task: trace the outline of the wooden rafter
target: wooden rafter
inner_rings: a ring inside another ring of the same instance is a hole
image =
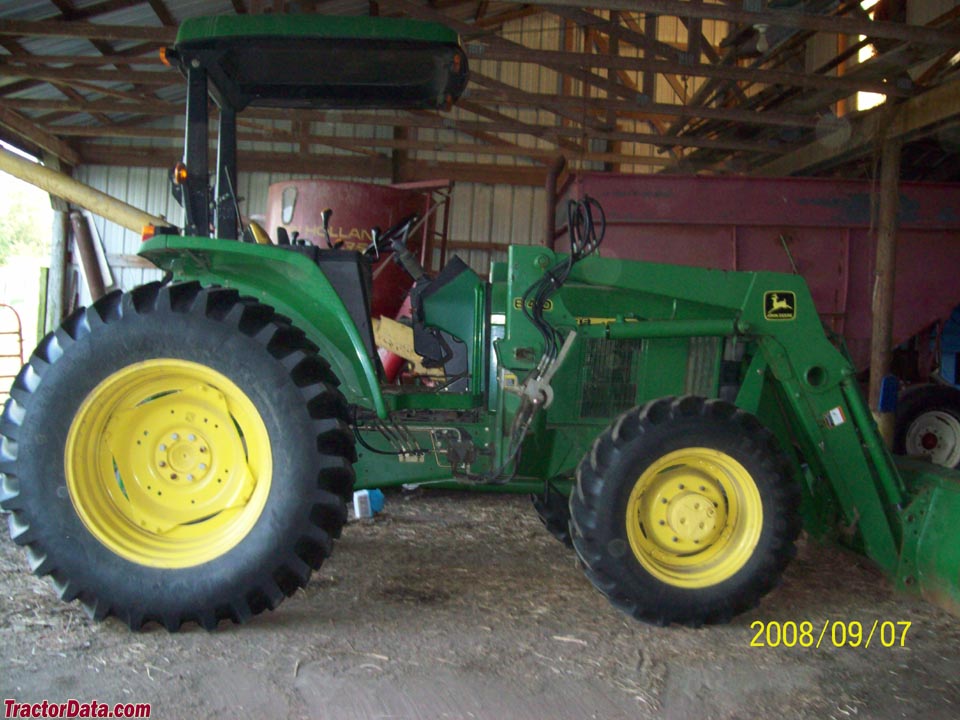
[[[81,158],[74,149],[60,138],[42,129],[38,128],[30,121],[14,110],[7,108],[0,108],[0,125],[4,126],[16,135],[59,158],[68,165],[77,165]]]
[[[681,17],[720,20],[748,25],[762,24],[846,35],[866,35],[873,38],[883,38],[939,47],[950,47],[956,43],[956,34],[935,28],[892,22],[873,21],[866,19],[839,17],[806,13],[783,9],[760,11],[749,11],[727,5],[695,2],[690,0],[528,0],[529,4],[630,11]]]
[[[0,61],[0,77],[13,77],[54,82],[67,82],[110,83],[120,85],[144,85],[165,86],[182,84],[182,78],[177,74],[165,68],[158,71],[110,70],[85,67],[65,68],[54,68],[43,66],[23,65]]]
[[[485,145],[473,145],[427,140],[423,141],[411,140],[401,145],[387,138],[371,137],[345,138],[298,131],[288,131],[247,121],[240,124],[247,132],[240,131],[239,137],[247,141],[321,144],[346,150],[368,147],[379,147],[410,150],[461,152],[542,159],[553,159],[558,153],[557,149],[527,147],[508,142],[494,135],[492,131],[529,136],[555,143],[560,149],[583,159],[598,159],[599,155],[586,152],[582,145],[564,140],[582,138],[583,131],[575,128],[540,127],[502,116],[491,122],[452,121],[424,112],[417,112],[417,119],[385,118],[380,116],[349,114],[344,118],[355,124],[388,125],[413,128],[427,126],[437,129],[453,130],[484,139]],[[700,138],[668,138],[655,134],[610,130],[590,135],[600,140],[653,145],[674,144],[678,146],[718,148],[751,152],[774,152],[778,147],[772,143]],[[59,134],[64,137],[117,137],[182,139],[182,130],[151,127],[111,127],[50,125],[42,128],[46,132]],[[293,123],[306,122],[294,116]],[[667,165],[666,161],[658,161],[652,164]]]
[[[254,151],[243,153],[242,168],[247,171],[272,171],[281,166],[287,172],[310,174],[320,172],[329,176],[391,178],[391,162],[388,156],[364,158],[329,155]],[[526,186],[542,186],[546,177],[546,169],[535,167],[504,167],[491,164],[409,161],[399,168],[401,183],[442,177],[457,181]],[[94,143],[85,143],[78,146],[82,163],[119,166],[152,167],[169,167],[176,152],[166,156],[155,148],[127,148]]]
[[[176,27],[178,24],[176,19],[163,1],[164,0],[147,0],[154,13],[163,25],[169,27]]]
[[[792,127],[816,127],[817,118],[809,114],[796,114],[772,111],[762,113],[731,108],[700,107],[692,108],[680,105],[647,102],[646,97],[635,97],[630,101],[605,98],[569,98],[543,93],[533,93],[514,88],[499,87],[495,89],[471,90],[471,97],[478,101],[544,109],[566,107],[573,110],[584,109],[602,112],[613,107],[623,116],[644,120],[652,116],[667,118],[706,118],[729,122],[763,126]]]
[[[283,111],[255,108],[245,111],[239,127],[241,139],[291,144],[310,159],[294,166],[285,155],[260,154],[254,162],[283,161],[286,168],[307,168],[324,146],[345,150],[374,176],[413,179],[426,171],[422,153],[472,153],[480,158],[515,158],[530,181],[561,152],[572,162],[603,163],[608,172],[628,164],[667,167],[680,161],[688,168],[778,167],[797,172],[830,166],[863,153],[872,124],[855,123],[851,146],[832,154],[810,141],[819,119],[836,103],[861,90],[881,92],[912,107],[924,83],[943,82],[960,47],[956,9],[925,26],[872,21],[860,10],[858,0],[845,0],[819,15],[826,2],[808,3],[806,13],[788,9],[746,11],[740,0],[532,0],[510,3],[481,0],[371,0],[368,13],[440,21],[460,33],[471,63],[471,82],[454,111],[343,112]],[[182,130],[150,127],[158,117],[183,117],[182,103],[158,100],[158,90],[183,85],[180,75],[160,68],[153,50],[174,40],[176,21],[170,0],[102,0],[79,8],[80,0],[51,0],[49,17],[31,21],[0,19],[0,44],[10,55],[0,55],[0,110],[4,131],[71,164],[103,156],[96,139],[114,137],[181,139]],[[541,13],[567,29],[557,49],[535,49],[498,30],[506,23]],[[817,32],[867,35],[867,39],[808,72],[798,72],[805,43]],[[556,92],[525,92],[527,70],[511,83],[489,64],[501,62],[533,65],[557,72]],[[757,22],[774,27],[793,26],[795,33],[745,65],[739,55]],[[87,39],[99,55],[29,54],[19,37]],[[303,0],[293,9],[289,0],[231,0],[234,12],[330,12],[324,1]],[[318,121],[381,127],[378,138],[343,138],[314,132]],[[136,5],[152,9],[151,25],[139,27],[88,21]],[[861,45],[887,39],[879,56],[835,76],[833,69]],[[687,34],[668,41],[657,34],[657,17],[677,16]],[[454,162],[450,167],[462,177],[505,178],[514,171],[485,166],[472,173]],[[656,102],[658,78],[673,90],[680,102]],[[717,22],[730,24],[728,38],[718,49],[711,44]],[[63,96],[18,97],[46,82]],[[913,75],[916,85],[894,82],[899,74],[918,66],[927,72]],[[453,131],[441,144],[420,129]],[[267,128],[256,120],[289,121],[289,130]],[[690,97],[685,77],[705,78]],[[132,148],[125,157],[142,157]]]
[[[64,0],[51,0],[60,12],[59,18],[78,21],[87,19],[143,4],[144,0],[107,0],[103,2],[95,3],[82,8],[76,8]]]
[[[80,38],[112,41],[127,40],[151,43],[157,46],[174,42],[176,30],[172,28],[118,25],[112,25],[75,21],[30,21],[6,19],[0,19],[0,35]]]
[[[960,114],[960,80],[953,81],[910,99],[892,108],[883,107],[877,108],[853,123],[845,137],[841,136],[834,142],[814,142],[786,154],[758,169],[756,174],[784,176],[815,169],[822,169],[857,156],[871,152],[878,137],[908,139],[925,128],[936,126]]]
[[[476,44],[467,45],[468,55],[482,59],[524,62],[547,66],[562,71],[577,75],[588,67],[610,70],[631,70],[648,71],[660,74],[682,74],[723,79],[758,84],[767,84],[809,88],[842,89],[851,93],[861,91],[875,92],[900,97],[909,96],[912,92],[889,82],[853,78],[849,76],[822,76],[796,72],[762,69],[753,69],[707,64],[685,65],[681,63],[647,58],[599,55],[589,53],[530,49],[522,46],[508,47],[497,41],[489,47],[478,48]]]

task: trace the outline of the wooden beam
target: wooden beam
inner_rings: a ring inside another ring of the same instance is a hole
[[[429,7],[417,5],[409,0],[385,0],[381,3],[396,8],[413,18],[444,23],[465,37],[483,37],[483,47],[495,47],[505,52],[527,53],[534,52],[520,44],[486,31],[479,33],[475,26],[462,22]],[[631,91],[610,83],[606,77],[574,65],[566,64],[553,65],[548,61],[542,64],[563,74],[579,80],[585,84],[603,88],[611,95],[632,95]],[[470,55],[471,43],[467,43],[467,50]]]
[[[476,183],[492,185],[532,186],[540,187],[544,185],[547,170],[543,168],[504,167],[491,164],[438,163],[410,162],[401,169],[402,182],[412,182],[443,178],[462,183]]]
[[[162,0],[147,0],[154,13],[164,26],[176,28],[179,24],[165,4]]]
[[[143,4],[144,0],[107,0],[80,8],[76,8],[61,1],[53,3],[61,10],[59,17],[68,20],[82,20],[128,8],[137,6]]]
[[[518,133],[551,140],[578,139],[586,132],[579,127],[528,125],[502,115],[500,120],[481,122],[470,119],[458,119],[423,111],[406,114],[386,114],[340,111],[286,111],[257,108],[243,112],[243,119],[295,119],[305,122],[333,122],[360,125],[418,127],[453,130],[469,135],[491,145],[511,145],[492,133]],[[582,112],[584,108],[600,117],[600,113],[613,108],[623,117],[645,120],[652,114],[636,108],[649,107],[661,111],[659,117],[666,119],[696,112],[682,106],[666,105],[642,106],[635,103],[599,99],[581,100],[561,100],[552,95],[528,93],[498,82],[496,90],[473,92],[473,96],[483,101],[557,111]],[[136,103],[107,100],[95,100],[86,103],[60,100],[0,99],[0,108],[73,112],[98,112],[143,115],[167,115],[175,117],[182,115],[182,106],[174,103],[140,101]],[[771,142],[688,136],[673,137],[606,129],[598,126],[589,130],[587,134],[602,139],[641,143],[736,150],[751,152],[775,152],[778,144]],[[773,112],[761,113],[722,109],[704,109],[702,114],[719,120],[814,128],[817,121],[813,116],[793,116]],[[68,126],[51,125],[50,133],[71,134]],[[110,134],[106,129],[93,130],[82,127],[75,132],[95,134]]]
[[[599,55],[587,53],[530,49],[522,46],[508,47],[500,43],[480,47],[475,41],[466,45],[468,57],[486,60],[503,60],[539,64],[569,72],[582,68],[591,67],[612,70],[627,70],[650,71],[661,74],[682,74],[761,84],[833,89],[840,88],[853,92],[866,91],[882,93],[893,96],[909,96],[912,91],[900,88],[891,82],[860,80],[850,77],[821,76],[795,72],[755,68],[746,68],[701,63],[686,65],[682,63],[648,58]]]
[[[152,115],[182,115],[184,109],[182,104],[159,101],[149,102],[144,98],[137,98],[137,102],[103,99],[86,101],[82,100],[61,100],[6,98],[0,97],[0,107],[7,107],[19,110],[37,110],[57,112],[80,113],[102,112],[107,113],[130,113]]]
[[[563,105],[600,112],[612,107],[623,116],[645,119],[651,116],[699,118],[750,124],[789,127],[815,127],[819,120],[810,114],[793,114],[771,111],[760,113],[754,111],[723,108],[691,107],[669,104],[648,102],[646,96],[636,96],[632,101],[603,98],[566,98],[544,93],[532,93],[513,88],[509,90],[499,87],[488,89],[471,91],[471,98],[480,102],[493,102],[548,110],[552,106]]]
[[[475,126],[465,126],[465,123],[455,123],[451,129],[449,119],[435,112],[423,110],[410,110],[411,114],[418,116],[431,123],[430,127],[441,129],[453,130],[474,138],[487,145],[506,147],[520,147],[516,143],[512,143],[485,129],[479,129]],[[404,118],[402,123],[393,123],[394,128],[402,127],[406,129],[413,127],[425,127],[424,123],[418,123],[414,125],[408,124],[408,118]]]
[[[363,177],[389,179],[391,175],[390,159],[386,157],[378,158],[347,158],[343,156],[293,153],[256,152],[242,154],[241,172],[274,172],[278,171],[335,177]],[[410,182],[441,178],[464,182],[526,186],[543,186],[547,170],[542,168],[508,167],[480,164],[409,161],[400,167],[401,182]],[[133,148],[90,143],[79,145],[82,164],[128,167],[170,167],[180,156],[176,152],[166,155],[155,148]]]
[[[365,148],[382,148],[399,151],[458,153],[469,153],[479,155],[527,158],[547,164],[557,157],[558,150],[547,148],[531,148],[510,144],[484,145],[476,143],[456,143],[396,138],[347,138],[316,135],[302,135],[272,128],[264,128],[260,131],[238,131],[238,140],[246,142],[272,142],[329,146],[380,158],[378,154]],[[62,129],[63,136],[88,138],[109,137],[122,137],[146,139],[163,139],[180,140],[183,136],[183,130],[145,127],[117,127],[103,128],[70,126]],[[601,162],[616,162],[664,167],[674,164],[673,159],[614,153],[586,152],[581,151],[577,155],[577,159]],[[623,133],[618,139],[635,140],[633,135]]]
[[[174,43],[176,35],[176,28],[117,25],[112,25],[73,21],[33,21],[0,19],[0,35],[82,38],[112,41],[127,40],[146,42],[158,45]]]
[[[558,16],[571,21],[583,28],[589,27],[598,30],[611,37],[615,37],[632,45],[669,60],[680,61],[683,52],[673,46],[663,42],[655,37],[649,37],[641,32],[637,32],[605,18],[578,8],[553,7],[549,8],[552,13]],[[625,14],[626,21],[630,14]]]
[[[132,56],[120,54],[106,55],[45,55],[29,54],[5,56],[2,59],[9,64],[39,65],[62,64],[77,66],[101,66],[122,64],[127,66],[132,65],[138,65],[161,66],[162,62],[154,47],[154,52],[148,55],[142,55]]]
[[[903,102],[898,105],[888,128],[884,128],[886,107],[880,106],[851,124],[849,137],[844,140],[839,134],[843,129],[839,128],[834,138],[827,136],[783,156],[774,161],[754,170],[753,174],[769,176],[784,176],[820,170],[871,152],[882,128],[887,138],[901,137],[907,140],[926,129],[960,115],[960,80],[953,80]]]
[[[169,86],[183,84],[183,79],[180,75],[165,68],[161,71],[105,70],[84,67],[64,68],[37,67],[13,64],[9,62],[0,62],[0,76],[26,78],[51,82],[104,82],[120,84],[151,85]]]
[[[594,44],[600,52],[615,56],[619,55],[619,39],[612,35],[609,40],[595,33],[593,36]],[[615,70],[615,77],[622,85],[638,93],[640,91],[637,85],[625,70]],[[662,133],[665,128],[665,120],[652,117],[646,121],[657,133]],[[616,127],[617,123],[616,109],[608,106],[605,124],[610,127]],[[679,80],[673,75],[663,75],[667,82],[676,90]],[[683,101],[684,97],[681,85],[678,93]],[[614,71],[607,72],[614,77]],[[611,11],[612,16],[617,11]]]
[[[13,59],[19,61],[32,57],[19,41],[13,38],[0,38],[0,42],[10,53]],[[81,102],[84,100],[83,96],[68,84],[62,83],[57,83],[53,86],[68,99]],[[111,125],[111,119],[102,114],[95,114],[92,116],[104,125]]]
[[[61,159],[65,163],[75,167],[80,161],[80,157],[76,151],[61,139],[35,126],[29,119],[9,108],[0,108],[0,124],[18,136]]]
[[[489,118],[503,126],[511,129],[507,131],[541,137],[550,138],[552,129],[550,126],[531,125],[505,115],[492,108],[474,102],[461,100],[459,104],[461,108],[480,116]],[[584,150],[581,144],[565,140],[555,139],[554,141],[562,148],[574,153],[580,153]],[[553,156],[557,155],[555,150]]]
[[[285,153],[279,152],[252,151],[243,153],[240,169],[247,172],[257,171],[274,172],[282,169],[285,173],[322,174],[333,176],[349,176],[389,178],[390,170],[389,158],[354,157],[324,154],[305,155],[298,152]],[[160,148],[138,148],[87,142],[78,144],[78,150],[82,164],[141,167],[171,167],[183,156],[180,148],[171,146],[168,153]]]
[[[474,25],[481,28],[493,28],[501,26],[507,22],[518,20],[523,18],[542,13],[542,8],[523,5],[507,9],[491,15],[487,15],[475,21]]]
[[[885,38],[926,45],[948,47],[957,44],[956,32],[894,22],[883,22],[805,13],[785,10],[749,11],[726,5],[701,3],[688,0],[527,0],[529,4],[630,11],[669,16],[721,20],[731,23],[751,25],[762,24],[846,35],[864,35],[874,38]]]

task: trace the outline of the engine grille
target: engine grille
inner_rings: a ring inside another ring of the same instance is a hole
[[[620,339],[616,340],[591,338],[586,340],[583,365],[581,371],[579,415],[584,418],[610,418],[631,408],[636,404],[637,390],[635,364],[642,355],[643,339]]]

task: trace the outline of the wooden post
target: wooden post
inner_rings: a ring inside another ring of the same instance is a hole
[[[105,285],[93,239],[89,229],[87,219],[82,213],[75,211],[70,214],[75,241],[88,287],[93,301],[98,300],[106,294]]]
[[[881,434],[888,447],[892,445],[894,418],[892,413],[879,413],[878,406],[882,378],[890,372],[893,336],[894,287],[896,256],[896,241],[898,225],[899,174],[902,138],[896,137],[885,140],[882,147],[874,289],[872,307],[872,325],[869,394],[870,405],[876,417]]]
[[[67,261],[67,254],[69,234],[69,220],[65,202],[61,199],[52,197],[54,208],[53,212],[51,242],[50,263],[47,285],[47,294],[45,302],[45,325],[44,332],[52,331],[61,323],[67,312],[69,301],[66,295]]]
[[[391,183],[395,184],[403,182],[403,169],[408,160],[408,151],[396,147],[391,154]],[[395,126],[393,130],[393,140],[405,141],[409,139],[408,128],[403,126]]]
[[[44,306],[42,310],[44,325],[38,328],[38,338],[57,328],[67,314],[69,303],[67,292],[68,253],[70,232],[69,203],[58,195],[50,192],[49,196],[52,210],[51,244],[45,296],[42,300]],[[44,153],[43,159],[44,165],[52,171],[62,172],[59,157]]]
[[[559,155],[550,166],[545,180],[545,200],[546,204],[545,217],[545,232],[543,245],[551,250],[555,249],[556,233],[556,221],[559,179],[566,165],[566,160],[563,155]]]

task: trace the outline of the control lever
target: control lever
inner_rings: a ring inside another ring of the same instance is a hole
[[[343,241],[339,241],[335,243],[332,241],[329,231],[329,223],[333,213],[333,209],[327,208],[321,212],[322,229],[325,236],[327,247],[331,249],[338,249],[343,246]]]
[[[425,271],[417,259],[410,251],[407,246],[409,235],[417,216],[412,216],[403,228],[401,233],[395,233],[391,239],[391,246],[394,251],[394,258],[406,271],[415,281],[419,281],[425,275]]]

